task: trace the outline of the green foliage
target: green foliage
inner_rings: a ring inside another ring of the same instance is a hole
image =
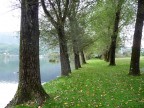
[[[41,46],[44,46],[48,49],[52,49],[58,47],[58,38],[56,29],[52,26],[52,24],[46,19],[48,18],[42,17],[40,19],[40,30],[41,28],[40,35],[40,40]]]
[[[111,41],[111,37],[113,33],[114,22],[115,20],[115,15],[118,8],[120,8],[120,6],[116,3],[118,3],[117,0],[99,0],[95,6],[89,14],[88,27],[90,32],[93,32],[93,37],[95,41],[94,45],[90,47],[92,47],[94,46],[97,52],[102,54],[104,51],[109,49]],[[126,26],[130,24],[134,21],[135,11],[135,1],[131,0],[121,0],[119,4],[121,5],[122,3],[121,12],[121,20],[119,26],[119,35],[117,41],[117,47],[121,46],[122,44],[122,37],[120,33],[124,26]]]
[[[137,6],[136,1],[132,0],[124,0],[123,7],[122,5],[122,10],[121,15],[122,13],[121,18],[121,26],[120,24],[121,29],[125,26],[126,26],[133,23],[135,20]]]
[[[85,29],[87,25],[85,24],[87,20],[86,21],[86,17],[89,12],[91,8],[96,2],[93,0],[79,0],[75,1],[72,1],[71,4],[69,14],[68,16],[70,16],[74,18],[75,19],[71,20],[75,27],[70,28],[70,22],[67,18],[65,25],[65,31],[66,37],[68,44],[69,49],[71,52],[72,48],[72,38],[73,38],[78,41],[78,45],[77,45],[81,51],[82,50],[86,49],[87,46],[91,45],[93,42],[91,38],[91,33],[86,29]],[[40,20],[40,24],[41,34],[40,38],[41,42],[42,45],[47,47],[51,49],[52,48],[54,48],[58,46],[58,41],[57,32],[50,22],[47,17],[41,17]],[[73,29],[75,31],[71,33],[70,34],[71,30],[69,29]],[[52,15],[55,14],[51,11],[50,11]]]
[[[93,46],[91,47],[95,47],[95,49],[98,55],[100,52],[101,54],[107,50],[109,48],[111,40],[112,31],[114,23],[115,13],[115,6],[112,2],[112,0],[107,0],[105,1],[98,1],[98,2],[95,6],[90,14],[90,17],[88,22],[89,26],[89,31],[94,32],[94,33],[93,37],[95,41]]]
[[[102,108],[142,108],[144,104],[144,89],[143,91],[144,85],[144,73],[140,76],[139,77],[135,77],[127,75],[128,74],[130,58],[118,58],[120,59],[116,59],[116,61],[118,65],[114,67],[110,67],[107,63],[101,60],[90,60],[89,59],[88,64],[84,65],[82,69],[73,71],[73,73],[68,77],[61,77],[48,83],[44,84],[44,88],[49,95],[50,93],[51,99],[46,102],[42,108]],[[144,58],[141,58],[141,64],[143,64],[144,62]]]

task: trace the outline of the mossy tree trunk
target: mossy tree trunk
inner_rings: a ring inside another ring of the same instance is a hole
[[[140,70],[139,66],[140,58],[140,49],[141,45],[142,31],[143,27],[144,15],[144,0],[138,0],[138,5],[137,16],[136,20],[135,29],[133,40],[133,44],[132,49],[131,59],[129,73],[130,75],[134,75],[135,76],[140,75]]]
[[[31,0],[22,0],[21,3],[21,22],[20,41],[20,54],[19,73],[19,83],[17,91],[14,97],[6,107],[7,108],[11,108],[16,105],[23,104],[27,102],[35,101],[37,104],[42,105],[42,104],[45,100],[45,99],[49,97],[44,90],[41,85],[40,73],[39,54],[39,32],[38,13],[38,0],[34,0],[30,1]]]

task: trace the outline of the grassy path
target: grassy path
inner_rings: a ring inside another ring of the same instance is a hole
[[[135,77],[127,75],[128,73],[130,60],[128,59],[118,59],[116,60],[117,66],[109,67],[107,63],[102,60],[89,60],[87,65],[82,66],[84,67],[78,70],[74,70],[72,74],[68,77],[61,77],[57,79],[45,84],[44,87],[47,93],[50,94],[51,98],[52,99],[48,100],[42,108],[144,108],[144,72],[141,76]],[[142,63],[144,68],[144,58]]]

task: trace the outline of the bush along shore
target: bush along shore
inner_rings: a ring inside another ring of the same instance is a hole
[[[44,84],[43,86],[46,91],[50,96],[51,98],[44,103],[43,106],[42,106],[38,108],[143,108],[144,104],[144,74],[143,70],[141,76],[130,76],[128,75],[130,59],[128,58],[118,58],[120,59],[116,59],[117,65],[118,66],[108,66],[108,63],[103,61],[104,60],[96,60],[98,59],[89,60],[88,63],[78,70],[74,70],[70,76],[66,77],[61,77]],[[18,106],[15,108],[34,108],[38,107],[36,104],[34,104],[30,106]],[[141,58],[141,69],[142,67],[143,69],[142,64],[144,64],[144,58]]]

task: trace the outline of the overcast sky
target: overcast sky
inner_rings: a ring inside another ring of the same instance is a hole
[[[20,27],[20,9],[14,9],[14,5],[15,3],[13,2],[19,2],[15,0],[0,0],[0,5],[1,3],[0,10],[0,32],[10,32],[19,31]]]
[[[20,2],[17,0],[0,0],[0,5],[1,3],[0,10],[0,32],[12,32],[19,31],[20,29],[20,9],[14,6],[17,2],[18,3]],[[144,41],[142,41],[142,47],[144,47]],[[130,34],[133,35],[134,31]],[[132,45],[127,45],[130,46]],[[16,8],[18,9],[15,9]]]

